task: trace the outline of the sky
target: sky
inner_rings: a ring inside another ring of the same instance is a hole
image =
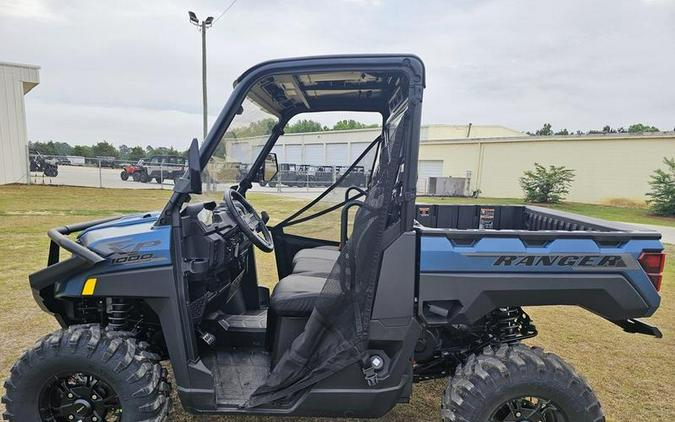
[[[554,129],[587,130],[609,125],[616,127],[642,122],[667,130],[675,129],[675,0],[478,0],[410,1],[361,0],[266,1],[240,0],[207,31],[209,118],[212,123],[232,90],[232,81],[247,68],[266,59],[318,54],[407,52],[419,55],[426,62],[427,80],[423,109],[423,124],[492,124],[530,132],[550,121]],[[0,0],[0,61],[41,65],[41,83],[25,97],[29,139],[66,141],[75,144],[91,144],[103,140],[118,144],[186,147],[191,137],[201,138],[201,34],[188,21],[187,10],[194,10],[199,17],[218,16],[232,1],[98,1]]]

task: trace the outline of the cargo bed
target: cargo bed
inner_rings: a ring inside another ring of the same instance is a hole
[[[491,309],[519,305],[578,305],[621,325],[628,319],[649,316],[657,309],[660,299],[654,284],[638,262],[644,252],[662,253],[661,234],[631,226],[533,206],[507,205],[451,205],[417,204],[416,228],[420,244],[418,298],[420,316],[428,323],[435,321],[439,309],[454,323],[472,323]]]
[[[625,224],[597,219],[537,206],[513,205],[457,205],[417,204],[416,220],[419,224],[418,229],[426,234],[442,234],[451,237],[499,236],[536,237],[589,237],[619,241],[623,239],[661,239],[660,233]]]

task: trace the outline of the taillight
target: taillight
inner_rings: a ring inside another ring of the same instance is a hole
[[[639,262],[642,267],[655,287],[657,291],[660,291],[662,281],[666,255],[661,252],[643,252],[638,259]]]

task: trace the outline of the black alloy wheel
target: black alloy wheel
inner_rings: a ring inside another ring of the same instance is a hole
[[[489,422],[570,422],[564,413],[553,401],[539,397],[518,397],[504,402],[490,417]]]
[[[40,394],[38,405],[41,419],[47,421],[76,421],[89,422],[120,421],[122,416],[122,408],[117,394],[109,385],[93,375],[81,372],[52,377],[48,380]]]

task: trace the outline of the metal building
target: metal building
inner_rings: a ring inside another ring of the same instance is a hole
[[[575,171],[576,176],[567,200],[594,203],[600,203],[626,199],[640,203],[647,199],[645,195],[650,189],[649,180],[655,169],[663,167],[664,157],[675,157],[675,132],[633,134],[625,133],[557,136],[529,136],[519,131],[495,125],[423,125],[421,129],[418,168],[418,193],[428,193],[431,177],[467,178],[467,192],[479,191],[482,196],[519,198],[523,195],[518,179],[537,162],[546,165],[563,165]],[[343,165],[351,163],[380,132],[379,128],[287,134],[281,137],[272,151],[277,153],[279,162],[298,164],[329,165]],[[229,159],[248,164],[259,152],[267,137],[244,138],[233,143]]]
[[[39,66],[0,62],[0,184],[17,183],[26,183],[29,179],[29,175],[27,151],[27,131],[24,96],[39,83]]]
[[[292,133],[281,136],[273,150],[277,155],[279,162],[298,164],[323,165],[347,165],[353,162],[381,132],[381,128],[367,128],[350,130],[303,133]],[[421,128],[421,142],[443,139],[463,139],[477,137],[485,138],[523,136],[522,132],[500,126],[444,125],[426,125]],[[228,153],[231,160],[249,164],[258,154],[266,140],[266,136],[247,138],[232,142],[231,149]],[[443,160],[421,160],[419,164],[420,174],[426,177],[443,176]],[[365,160],[370,163],[373,152]]]

